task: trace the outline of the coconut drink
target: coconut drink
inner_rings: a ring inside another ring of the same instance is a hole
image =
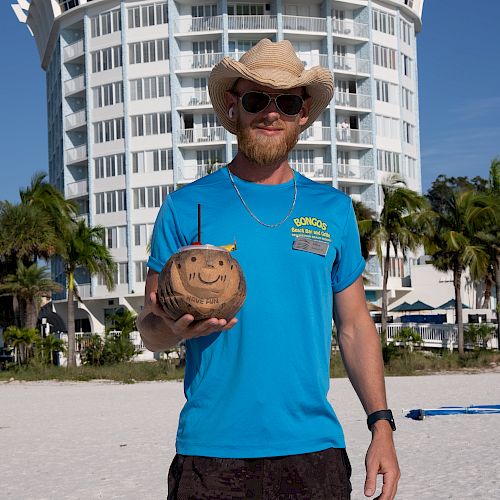
[[[159,276],[158,283],[158,300],[165,312],[171,319],[176,320],[185,314],[190,314],[197,320],[212,318],[224,319],[228,321],[233,318],[242,306],[246,296],[246,284],[242,270],[238,262],[231,255],[229,249],[236,249],[235,243],[227,248],[201,243],[201,206],[198,204],[198,240],[191,245],[180,248],[176,253],[171,256],[164,266]]]
[[[167,261],[159,276],[158,287],[158,294],[159,302],[169,317],[176,320],[185,314],[190,314],[197,320],[215,318],[230,320],[242,306],[246,296],[246,283],[240,266],[227,249],[210,245],[191,245],[182,248]]]

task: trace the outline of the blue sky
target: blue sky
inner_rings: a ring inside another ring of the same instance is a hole
[[[492,0],[425,0],[422,31],[418,37],[418,56],[422,176],[424,192],[440,173],[452,176],[462,175],[487,177],[490,161],[500,154],[500,44],[498,40],[498,20],[500,16],[500,1]],[[47,170],[47,142],[45,74],[41,68],[35,43],[25,26],[19,24],[7,0],[0,1],[0,61],[1,65],[0,92],[0,200],[19,201],[19,188],[28,185],[34,172]]]

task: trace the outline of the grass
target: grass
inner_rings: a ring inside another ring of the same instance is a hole
[[[146,381],[181,380],[184,375],[184,370],[165,360],[153,362],[126,362],[101,367],[85,366],[70,368],[43,365],[35,361],[26,367],[11,366],[9,369],[0,371],[0,381],[8,381],[12,379],[26,381],[39,381],[44,380],[71,381],[107,380],[125,383],[132,383]],[[457,352],[451,353],[447,351],[416,351],[409,353],[400,350],[392,352],[384,367],[386,376],[422,375],[440,372],[481,370],[490,367],[493,362],[500,367],[500,352],[480,350],[467,352],[462,359]],[[339,352],[335,352],[331,359],[330,370],[331,377],[339,378],[347,376]]]
[[[500,351],[495,351],[477,350],[466,352],[463,358],[456,352],[451,353],[447,350],[425,351],[421,351],[417,350],[412,353],[406,352],[401,349],[396,349],[386,358],[384,369],[386,376],[400,376],[423,375],[442,372],[469,371],[474,370],[483,370],[491,367],[492,362],[500,367]],[[330,369],[330,375],[335,378],[348,376],[342,363],[340,353],[337,352],[332,358]]]
[[[184,377],[184,370],[164,360],[155,362],[125,362],[117,364],[104,366],[89,366],[69,367],[47,366],[34,362],[26,367],[12,367],[8,370],[0,371],[0,382],[12,379],[27,381],[52,380],[59,381],[75,381],[108,380],[125,383],[132,383],[144,381],[179,380]]]

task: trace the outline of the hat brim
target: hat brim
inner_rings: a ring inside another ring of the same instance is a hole
[[[266,67],[264,71],[252,70],[239,62],[229,57],[224,57],[213,69],[208,82],[208,89],[212,104],[222,126],[230,132],[236,135],[236,123],[227,116],[225,91],[230,90],[238,79],[242,78],[276,90],[286,90],[299,87],[305,87],[307,95],[311,98],[308,120],[301,128],[301,132],[309,127],[327,107],[333,97],[334,91],[333,79],[330,71],[320,66],[316,66],[304,71],[298,76],[282,70]]]

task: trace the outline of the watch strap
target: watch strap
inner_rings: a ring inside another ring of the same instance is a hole
[[[387,420],[390,424],[393,431],[397,429],[394,420],[393,415],[391,410],[387,409],[388,410],[382,410],[376,411],[367,416],[367,425],[370,431],[372,426],[376,422],[380,420]]]

